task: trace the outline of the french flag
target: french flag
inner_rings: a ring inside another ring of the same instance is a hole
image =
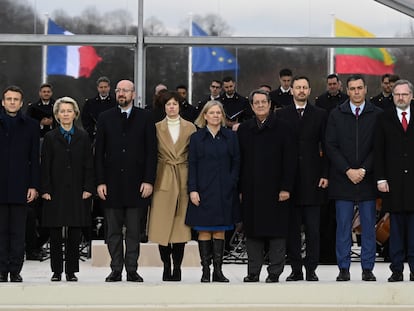
[[[87,78],[91,76],[92,72],[96,66],[102,59],[96,52],[95,48],[91,46],[48,46],[47,51],[47,75],[64,75],[71,76],[75,78],[83,77]],[[48,22],[48,34],[57,34],[72,35],[74,34],[64,29],[49,19]]]

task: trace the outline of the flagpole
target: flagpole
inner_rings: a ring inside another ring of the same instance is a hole
[[[189,46],[188,49],[188,97],[189,103],[193,103],[192,95],[193,91],[192,80],[193,80],[192,73],[192,46]],[[193,17],[191,11],[189,14],[189,36],[191,37],[193,36],[192,27]]]
[[[46,83],[47,81],[47,45],[43,45],[42,48],[42,70],[41,77],[42,83]],[[47,35],[48,33],[48,21],[49,17],[48,13],[45,13],[44,22],[44,34]]]
[[[328,63],[328,71],[327,75],[334,73],[335,73],[334,58],[334,47],[330,47],[332,48],[329,48]],[[334,37],[335,37],[335,14],[333,13],[331,13],[331,36]]]

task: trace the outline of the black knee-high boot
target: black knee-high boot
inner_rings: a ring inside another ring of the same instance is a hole
[[[213,282],[229,282],[229,280],[223,275],[222,268],[224,250],[225,244],[225,240],[217,239],[213,239],[213,264],[214,268],[213,275]]]
[[[202,272],[201,282],[210,282],[210,267],[212,256],[212,244],[211,240],[199,240],[198,243],[199,247],[199,251],[201,260]]]
[[[168,244],[168,246],[165,246],[159,245],[159,251],[161,259],[163,263],[164,270],[163,271],[162,280],[165,281],[170,281],[171,279],[171,256],[170,258],[171,252],[171,248]]]
[[[171,281],[181,281],[181,265],[183,260],[185,245],[185,243],[173,243],[172,246],[172,251],[173,271]]]

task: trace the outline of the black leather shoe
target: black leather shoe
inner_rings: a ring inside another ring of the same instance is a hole
[[[31,261],[42,261],[43,259],[43,257],[41,253],[39,252],[29,252],[31,253],[27,253],[25,259]]]
[[[0,272],[0,282],[8,282],[8,273],[6,272]]]
[[[376,281],[376,277],[375,276],[372,272],[371,270],[365,269],[364,269],[362,273],[362,280],[365,281]]]
[[[78,280],[78,279],[74,273],[67,273],[66,276],[66,281],[71,282],[77,282]]]
[[[410,281],[414,281],[414,273],[412,272],[410,272]]]
[[[286,281],[297,281],[304,280],[304,277],[302,272],[298,272],[292,271],[292,272],[286,279]]]
[[[401,272],[393,272],[391,276],[388,278],[388,282],[399,282],[403,281],[403,273]],[[410,279],[411,281],[411,278]]]
[[[265,280],[266,283],[275,283],[279,282],[279,276],[273,273],[270,273]]]
[[[248,275],[245,277],[244,276],[243,282],[259,282],[259,275],[250,274]]]
[[[336,279],[336,281],[350,281],[350,274],[348,269],[340,269],[340,271]]]
[[[52,278],[51,276],[51,281],[54,282],[61,281],[61,273],[53,273]]]
[[[143,282],[143,278],[135,271],[133,272],[127,272],[127,281],[134,282]]]
[[[319,281],[318,277],[315,272],[314,270],[310,270],[312,271],[307,271],[306,274],[306,281],[311,281],[316,282],[314,281]]]
[[[10,273],[10,282],[23,282],[23,280],[20,274],[18,273]]]
[[[117,271],[113,271],[106,277],[105,282],[118,282],[122,280],[122,276],[121,272]]]

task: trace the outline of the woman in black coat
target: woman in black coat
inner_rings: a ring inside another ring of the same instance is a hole
[[[209,101],[203,108],[199,116],[195,122],[201,129],[191,136],[189,148],[189,166],[188,189],[190,193],[190,201],[186,217],[186,224],[192,227],[199,232],[198,239],[201,262],[203,270],[201,282],[210,282],[210,264],[213,257],[213,281],[222,282],[230,282],[223,274],[221,269],[224,249],[225,230],[231,230],[240,219],[238,210],[239,206],[237,188],[240,160],[238,141],[235,133],[224,127],[225,114],[221,103],[216,101]]]
[[[80,112],[76,101],[69,97],[64,97],[57,100],[54,106],[54,115],[59,124],[59,127],[47,133],[43,143],[41,160],[41,185],[42,197],[45,201],[43,211],[42,226],[50,228],[51,266],[53,274],[51,281],[60,281],[63,270],[63,258],[62,243],[65,242],[65,272],[67,281],[78,281],[74,273],[79,271],[79,247],[81,232],[81,228],[90,225],[90,211],[87,200],[91,197],[94,187],[92,155],[90,141],[87,133],[74,126],[74,120],[79,117]]]

